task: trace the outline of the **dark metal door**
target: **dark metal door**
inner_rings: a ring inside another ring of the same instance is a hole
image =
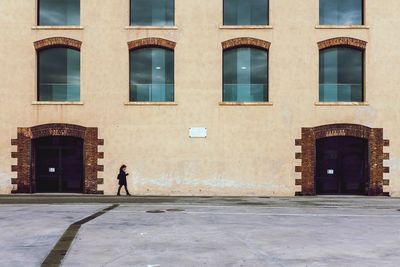
[[[316,175],[316,188],[317,194],[358,194],[363,195],[365,194],[369,175],[368,170],[368,152],[367,154],[368,145],[368,141],[360,138],[346,137],[332,137],[317,140],[317,149],[316,154],[317,158]]]
[[[36,151],[36,184],[37,192],[60,192],[60,163],[59,156],[60,158],[59,152],[60,152],[58,148],[46,148],[38,147]]]
[[[61,192],[76,193],[83,193],[83,142],[81,139],[69,137],[47,137],[35,140],[34,146],[35,148],[35,161],[36,171],[35,175],[36,179],[36,191],[49,193],[52,192],[57,193]]]

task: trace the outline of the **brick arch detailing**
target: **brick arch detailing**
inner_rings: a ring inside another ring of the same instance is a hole
[[[80,50],[81,48],[82,42],[74,39],[63,37],[53,37],[45,39],[34,42],[34,46],[36,50],[40,50],[53,47],[65,47],[73,49]]]
[[[128,42],[128,46],[129,50],[138,49],[140,48],[153,46],[160,47],[167,49],[174,50],[176,46],[176,43],[172,41],[161,38],[151,37],[149,38],[145,38],[132,41]]]
[[[104,165],[98,165],[98,159],[104,158],[104,152],[98,152],[98,146],[104,145],[104,139],[98,139],[98,128],[85,127],[69,124],[56,124],[46,124],[32,127],[22,128],[18,128],[17,135],[17,139],[12,139],[11,144],[17,147],[17,151],[11,153],[11,157],[17,159],[17,165],[12,165],[12,172],[17,172],[17,178],[12,178],[10,182],[18,187],[11,193],[28,193],[35,192],[35,181],[34,160],[32,160],[32,140],[43,137],[62,136],[76,137],[83,139],[84,163],[84,193],[91,194],[102,194],[102,191],[97,190],[97,184],[103,184],[103,179],[98,178],[98,172],[104,171]]]
[[[349,37],[336,37],[338,38],[334,38],[318,42],[318,47],[320,50],[332,47],[339,46],[346,46],[358,49],[366,50],[367,42],[365,41]]]
[[[389,185],[389,180],[384,179],[384,173],[389,173],[389,167],[384,167],[383,162],[385,160],[389,160],[389,153],[384,153],[383,148],[385,146],[389,146],[389,140],[383,140],[383,129],[379,128],[370,128],[365,126],[352,124],[332,124],[311,128],[302,128],[302,138],[296,140],[296,146],[301,146],[301,153],[296,153],[296,159],[301,160],[301,166],[296,166],[295,171],[301,174],[301,179],[296,179],[296,185],[301,186],[301,191],[296,193],[296,195],[309,196],[316,194],[315,185],[316,148],[316,140],[322,138],[343,136],[356,137],[368,140],[369,166],[369,184],[367,185],[367,195],[374,196],[388,195],[388,193],[384,193],[383,188],[384,185]]]
[[[223,50],[231,49],[233,48],[247,46],[253,47],[265,50],[269,50],[271,44],[270,42],[254,38],[246,37],[242,37],[240,38],[236,38],[232,39],[222,42],[222,46]]]

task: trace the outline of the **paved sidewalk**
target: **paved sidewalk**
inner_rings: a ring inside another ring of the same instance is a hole
[[[39,266],[68,226],[72,223],[80,219],[105,207],[105,205],[5,205],[0,205],[0,266],[8,267],[21,266]]]
[[[146,203],[145,198],[118,199],[126,203],[82,225],[63,261],[63,266],[141,266],[145,267],[180,266],[313,266],[399,266],[400,259],[400,199],[352,197],[292,198],[161,198],[153,197]],[[108,206],[103,204],[54,204],[50,205],[2,204],[0,211],[0,266],[39,266],[68,225]]]

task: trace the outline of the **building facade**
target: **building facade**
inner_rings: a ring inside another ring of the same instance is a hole
[[[202,195],[283,196],[329,194],[385,195],[400,196],[400,130],[398,112],[400,75],[396,75],[400,54],[396,47],[400,34],[396,26],[400,20],[395,11],[400,9],[400,1],[350,0],[255,0],[247,1],[225,0],[167,0],[163,1],[135,0],[2,0],[0,6],[0,88],[1,95],[0,193],[66,192],[96,194],[116,194],[118,168],[123,164],[128,165],[128,184],[135,195]]]

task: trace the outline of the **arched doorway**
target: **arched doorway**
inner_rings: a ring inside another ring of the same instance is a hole
[[[11,157],[17,159],[16,165],[12,165],[12,171],[17,173],[17,177],[11,179],[11,183],[15,186],[12,193],[58,192],[71,192],[91,194],[102,194],[103,192],[97,189],[98,184],[103,184],[104,180],[98,177],[98,172],[104,171],[104,166],[98,164],[98,159],[104,158],[104,153],[98,151],[98,147],[104,144],[104,139],[98,139],[98,129],[93,127],[85,127],[77,125],[53,123],[23,128],[18,128],[18,134],[17,139],[12,139],[11,144],[17,147],[15,152],[11,152]]]
[[[326,194],[340,194],[365,195],[368,187],[369,178],[368,157],[368,140],[354,137],[329,137],[316,140],[316,168],[315,172],[316,192],[317,195]]]
[[[373,196],[389,195],[383,189],[383,185],[389,185],[389,180],[384,178],[384,173],[389,173],[389,168],[384,166],[383,161],[389,159],[389,153],[384,153],[384,147],[389,145],[389,140],[383,140],[383,129],[379,128],[370,128],[365,126],[352,124],[332,124],[308,128],[302,128],[302,138],[296,140],[296,146],[301,146],[301,152],[296,154],[296,159],[301,160],[301,164],[295,167],[296,172],[301,173],[301,179],[296,179],[296,185],[301,186],[301,191],[295,193],[298,195],[315,195],[319,193],[352,194],[363,194]],[[360,172],[363,168],[362,176],[355,176],[354,173]],[[326,182],[318,181],[324,177],[326,178]],[[365,183],[365,188],[361,185]]]
[[[35,166],[36,192],[53,193],[83,193],[84,179],[83,141],[81,138],[60,136],[53,137],[45,137],[32,140],[34,165]]]

